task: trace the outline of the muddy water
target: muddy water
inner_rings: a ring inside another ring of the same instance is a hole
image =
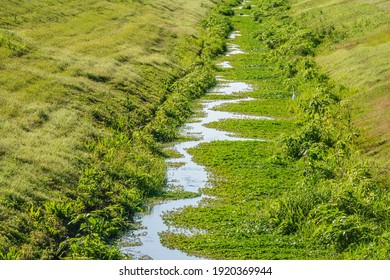
[[[216,122],[223,119],[240,119],[244,118],[263,119],[271,119],[267,117],[251,116],[237,114],[215,110],[219,106],[230,103],[234,103],[251,100],[249,97],[244,99],[205,101],[201,104],[202,108],[201,117],[186,125],[183,129],[182,133],[187,136],[193,136],[195,140],[178,143],[172,147],[183,156],[179,158],[170,159],[166,162],[172,167],[168,168],[167,174],[169,186],[179,186],[188,191],[196,192],[205,187],[208,181],[208,174],[204,167],[195,163],[187,150],[197,146],[202,143],[219,140],[232,141],[242,141],[251,139],[233,137],[226,132],[210,128],[205,127],[206,123]],[[190,256],[179,250],[172,250],[165,247],[160,243],[159,233],[165,231],[180,231],[180,229],[169,228],[165,225],[161,216],[164,212],[173,210],[192,205],[197,205],[203,197],[202,196],[192,199],[185,199],[170,201],[151,207],[149,212],[139,217],[137,222],[141,225],[141,229],[133,231],[123,238],[120,244],[122,252],[132,255],[135,259],[176,260],[182,260],[201,259],[193,256]],[[251,85],[243,82],[235,81],[228,81],[220,79],[218,85],[210,91],[210,94],[229,95],[240,92],[248,92],[253,90]],[[244,53],[237,45],[229,44],[229,51],[226,56]],[[232,68],[229,61],[220,64],[221,67]],[[241,34],[236,31],[231,34],[230,38],[233,39]]]

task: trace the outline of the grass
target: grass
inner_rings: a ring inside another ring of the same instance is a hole
[[[2,100],[1,120],[7,121],[2,133],[3,158],[24,157],[34,159],[36,164],[18,165],[13,168],[19,170],[19,179],[5,174],[0,178],[11,178],[2,183],[6,185],[23,185],[28,188],[43,173],[36,155],[41,155],[42,165],[53,167],[63,167],[64,174],[73,174],[74,178],[78,177],[79,168],[66,158],[87,160],[87,156],[81,147],[83,142],[92,137],[104,135],[106,128],[91,118],[92,114],[101,118],[107,117],[107,110],[121,113],[126,97],[126,87],[130,90],[130,85],[135,82],[145,85],[145,90],[157,91],[159,80],[151,84],[147,75],[157,75],[162,83],[164,78],[161,72],[169,69],[166,64],[161,70],[154,66],[165,65],[164,61],[173,60],[167,53],[150,49],[160,40],[167,37],[164,33],[170,33],[169,28],[164,28],[164,20],[159,16],[155,7],[143,6],[132,1],[112,3],[106,2],[84,1],[82,5],[73,1],[63,4],[46,1],[25,1],[16,7],[7,0],[2,7],[3,13],[1,27],[10,28],[1,32],[25,44],[30,51],[20,57],[15,54],[9,54],[2,62],[1,76]],[[132,97],[135,106],[142,110],[150,110],[163,97],[155,94],[149,94],[142,99],[142,95]],[[158,43],[161,50],[172,47],[176,40],[169,37]],[[155,18],[154,24],[146,24],[151,17]],[[142,23],[146,32],[138,32]],[[32,166],[25,173],[23,166]],[[46,155],[53,154],[51,163]],[[1,46],[2,53],[10,50]],[[75,184],[74,179],[68,185]],[[72,155],[65,158],[63,154]]]
[[[286,99],[262,99],[264,100],[246,101],[234,104],[229,104],[218,107],[216,109],[224,111],[233,112],[238,112],[256,116],[262,116],[278,118],[287,118],[292,117],[292,113],[286,111],[286,109],[290,103],[290,100]]]
[[[217,122],[213,122],[206,125],[207,127],[214,128],[225,131],[233,132],[235,136],[239,135],[238,136],[246,138],[252,138],[269,140],[273,140],[280,139],[284,135],[289,134],[296,125],[295,123],[290,121],[254,120],[247,120],[227,119]]]
[[[187,207],[182,211],[172,215],[168,218],[168,222],[173,222],[175,226],[205,230],[206,234],[202,235],[186,236],[165,233],[163,239],[166,245],[176,247],[190,253],[218,259],[303,259],[318,258],[319,256],[331,258],[331,253],[327,252],[308,242],[301,242],[298,237],[279,234],[271,234],[264,224],[266,208],[271,207],[273,201],[299,182],[299,168],[295,166],[284,166],[270,160],[275,144],[255,141],[245,142],[215,142],[201,145],[199,148],[191,150],[197,162],[207,167],[212,176],[212,188],[205,189],[204,193],[217,199],[207,199],[198,207]]]

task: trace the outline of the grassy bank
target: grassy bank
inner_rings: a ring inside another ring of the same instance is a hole
[[[337,79],[332,79],[332,71],[345,74],[351,81],[358,78],[353,73],[334,67],[326,74],[322,61],[342,44],[365,37],[369,33],[385,26],[387,16],[374,5],[364,4],[365,9],[351,1],[314,8],[318,2],[311,1],[299,2],[296,6],[287,1],[251,1],[252,6],[239,11],[252,17],[238,16],[233,19],[234,28],[240,31],[242,35],[233,39],[246,53],[219,59],[229,61],[233,69],[221,69],[221,75],[226,79],[246,81],[254,85],[255,91],[236,95],[254,97],[258,100],[223,106],[220,110],[274,117],[275,121],[229,120],[209,125],[245,137],[250,136],[270,141],[226,142],[222,141],[205,144],[191,150],[196,161],[206,166],[211,175],[211,187],[203,191],[213,197],[204,200],[199,207],[188,207],[167,217],[167,222],[180,227],[202,229],[204,233],[191,235],[164,233],[163,238],[166,245],[211,258],[224,259],[388,259],[390,254],[389,241],[390,219],[387,175],[383,173],[383,160],[387,160],[386,153],[379,156],[380,160],[375,165],[361,146],[371,137],[360,130],[358,111],[352,104],[363,104],[359,97],[368,93],[351,88],[339,74]],[[382,71],[383,63],[376,66],[369,60],[367,65],[361,60],[352,62],[340,61],[349,70],[351,65],[362,70],[383,72],[372,86],[380,88],[388,72]],[[347,8],[350,15],[343,30],[331,23],[338,15],[331,9]],[[366,10],[379,12],[361,26],[351,31],[349,24],[360,19],[357,15]],[[323,7],[331,15],[329,23],[310,13],[315,11],[320,14]],[[372,95],[372,102],[381,102]],[[298,98],[292,100],[293,92]],[[378,149],[386,149],[382,144]],[[349,9],[353,3],[355,9]]]
[[[389,30],[389,19],[390,3],[380,1],[355,1],[341,2],[321,1],[319,6],[319,1],[292,1],[292,13],[296,19],[313,31],[320,30],[327,30],[331,33],[317,52],[316,61],[326,74],[339,83],[351,89],[351,93],[343,97],[351,103],[352,121],[361,134],[360,143],[371,159],[383,167],[383,171],[388,177],[389,161],[389,137],[390,125],[388,121],[390,117],[389,100],[389,67],[385,58],[389,56],[390,43]]]
[[[112,243],[119,234],[130,226],[134,213],[140,210],[146,198],[163,194],[165,186],[165,166],[161,143],[175,138],[177,128],[190,113],[189,101],[200,95],[215,82],[209,62],[216,55],[224,50],[224,38],[231,29],[223,7],[210,13],[216,6],[230,1],[61,1],[18,1],[5,1],[0,9],[0,107],[0,161],[0,259],[115,259],[124,257]],[[198,28],[203,17],[202,28]]]

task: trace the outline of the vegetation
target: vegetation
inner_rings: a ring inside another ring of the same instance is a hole
[[[0,11],[0,107],[0,162],[0,259],[116,259],[124,257],[112,243],[123,230],[129,228],[135,212],[140,211],[147,198],[159,195],[173,197],[171,193],[164,194],[166,168],[161,143],[175,138],[177,128],[190,113],[189,101],[199,96],[209,87],[215,83],[210,64],[211,59],[224,50],[225,38],[231,27],[222,8],[233,1],[186,1],[182,0],[160,1],[61,1],[36,0],[32,1],[3,1]],[[204,28],[200,30],[198,26],[202,18]],[[209,13],[218,4],[218,8]]]
[[[388,65],[383,57],[389,57],[388,3],[379,1],[281,0],[253,0],[245,5],[241,13],[249,13],[250,17],[235,16],[232,7],[239,4],[241,0],[163,0],[82,1],[20,0],[17,5],[12,1],[3,1],[0,14],[0,259],[118,259],[125,258],[113,242],[123,231],[132,227],[132,219],[148,200],[173,199],[199,195],[167,188],[165,158],[176,154],[163,149],[165,143],[177,139],[177,129],[192,113],[196,99],[215,83],[215,70],[228,79],[245,81],[254,85],[254,91],[227,97],[215,95],[202,98],[211,99],[251,96],[256,100],[222,106],[218,109],[261,116],[271,116],[275,120],[226,120],[209,126],[265,141],[220,141],[204,144],[190,151],[198,162],[206,166],[212,175],[212,187],[202,191],[209,196],[197,207],[188,207],[165,216],[166,222],[180,227],[203,229],[192,235],[165,232],[161,236],[164,244],[197,255],[219,259],[388,259],[390,255],[390,199],[389,190]],[[243,33],[235,40],[246,53],[228,57],[233,69],[218,69],[214,64],[227,49],[226,38],[234,27]]]
[[[223,69],[224,78],[250,82],[256,86],[255,92],[238,94],[258,98],[257,100],[228,105],[219,109],[249,114],[275,116],[276,120],[270,122],[254,120],[228,120],[211,126],[238,133],[244,136],[253,136],[274,141],[212,142],[191,150],[196,160],[207,167],[212,175],[212,187],[203,191],[213,198],[205,199],[199,207],[188,207],[169,216],[166,221],[180,227],[203,229],[202,234],[188,235],[165,232],[162,237],[165,244],[191,253],[219,259],[388,259],[390,255],[389,239],[390,201],[387,170],[383,172],[383,166],[387,153],[375,156],[380,161],[374,162],[361,148],[371,137],[359,132],[359,118],[366,116],[367,112],[359,111],[352,105],[361,104],[358,97],[366,94],[365,100],[372,98],[372,104],[378,104],[385,99],[388,65],[366,63],[353,52],[349,61],[328,61],[353,41],[363,48],[369,38],[378,35],[381,39],[373,42],[378,48],[370,49],[371,53],[389,52],[388,41],[381,32],[385,29],[388,15],[379,8],[382,4],[363,4],[351,1],[334,4],[330,1],[321,1],[321,8],[316,1],[298,1],[293,7],[289,1],[265,1],[252,1],[252,17],[235,17],[233,21],[235,29],[240,30],[243,35],[234,39],[246,53],[227,58],[235,69]],[[359,81],[366,86],[355,89],[345,82],[356,80],[367,72],[367,77]],[[317,66],[317,61],[325,66],[340,63],[344,66],[331,68],[328,75]],[[272,122],[277,122],[283,129],[283,137],[276,137]],[[371,142],[375,150],[386,151],[386,146]],[[386,107],[384,107],[381,122],[388,124]],[[370,77],[373,70],[378,80],[374,82]],[[362,14],[368,15],[365,20],[357,16]],[[298,96],[294,101],[291,97],[293,93]],[[385,125],[377,131],[386,131]],[[345,10],[350,16],[345,20]],[[295,125],[289,125],[294,120]]]

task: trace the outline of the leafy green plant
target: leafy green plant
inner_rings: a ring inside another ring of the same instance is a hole
[[[17,260],[21,259],[23,253],[19,251],[14,247],[11,247],[10,249],[5,252],[4,253],[2,249],[0,252],[0,260]]]

